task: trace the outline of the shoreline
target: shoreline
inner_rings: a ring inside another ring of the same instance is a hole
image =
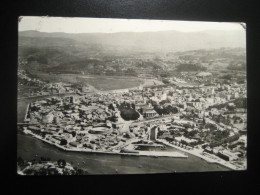
[[[30,132],[22,132],[24,133],[42,141],[49,144],[57,147],[58,148],[68,152],[79,152],[104,154],[119,155],[137,156],[141,156],[156,157],[161,157],[178,158],[187,158],[189,157],[185,155],[178,152],[170,152],[172,153],[166,152],[152,152],[155,154],[153,154],[148,151],[141,151],[138,153],[125,153],[115,152],[101,151],[97,151],[82,149],[72,149],[66,148],[57,144],[41,138],[41,137]]]
[[[49,141],[41,138],[41,137],[32,133],[28,131],[27,132],[21,131],[27,135],[31,135],[32,137],[42,141],[58,148],[64,151],[71,152],[91,153],[96,154],[109,154],[113,155],[132,156],[138,156],[136,157],[143,156],[152,157],[156,158],[160,157],[177,158],[188,158],[188,156],[184,154],[177,152],[154,152],[153,150],[154,155],[148,151],[142,151],[138,153],[123,153],[117,152],[101,151],[97,151],[82,149],[74,148],[76,149],[70,149]],[[156,140],[164,144],[192,155],[200,158],[211,164],[217,164],[225,167],[231,170],[246,170],[246,168],[244,169],[240,167],[236,167],[236,166],[224,161],[225,160],[220,159],[216,160],[200,154],[201,151],[195,151],[187,150],[183,148],[171,144],[164,140],[160,139]]]
[[[246,168],[244,169],[240,167],[238,167],[235,165],[231,164],[226,161],[223,160],[217,157],[216,156],[217,160],[210,158],[206,156],[200,154],[201,151],[197,150],[197,151],[193,149],[194,150],[187,150],[185,149],[172,144],[171,144],[164,140],[158,139],[158,141],[164,144],[175,148],[182,151],[190,154],[196,156],[205,160],[209,163],[213,163],[218,164],[227,168],[228,168],[232,170],[246,170]]]

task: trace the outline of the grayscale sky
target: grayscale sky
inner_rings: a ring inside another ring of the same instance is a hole
[[[22,20],[19,23],[19,31],[31,30],[35,30],[43,32],[54,32],[77,33],[103,33],[126,32],[142,32],[161,31],[174,30],[184,32],[189,32],[209,30],[243,30],[242,26],[238,23],[220,22],[198,22],[184,21],[162,20],[154,20],[132,19],[120,19],[98,18],[78,18],[56,17],[35,17],[23,16]]]

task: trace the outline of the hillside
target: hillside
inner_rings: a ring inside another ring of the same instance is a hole
[[[23,44],[25,37],[29,37],[30,39],[37,38],[40,40],[45,40],[48,38],[55,43],[54,39],[55,37],[57,43],[60,44],[61,39],[66,39],[71,42],[73,40],[77,42],[84,43],[90,45],[99,45],[107,47],[119,47],[122,49],[132,49],[148,51],[181,51],[190,50],[205,49],[225,47],[245,47],[246,36],[244,31],[213,31],[191,32],[187,33],[175,31],[147,32],[138,33],[134,32],[106,33],[82,33],[78,34],[56,33],[47,33],[35,31],[24,31],[19,33],[19,45]],[[46,42],[42,42],[42,46],[46,44]]]
[[[56,33],[47,33],[35,31],[23,31],[19,33],[19,42],[18,46],[19,58],[25,59],[28,63],[23,68],[31,72],[33,70],[46,72],[75,73],[83,72],[87,74],[118,75],[128,75],[135,76],[140,69],[143,69],[143,73],[157,74],[161,71],[165,72],[175,66],[176,58],[180,60],[184,60],[186,65],[176,67],[180,71],[184,71],[188,70],[195,71],[207,70],[200,65],[192,66],[186,63],[195,59],[201,62],[205,62],[209,64],[216,59],[227,58],[235,61],[229,65],[229,69],[245,70],[245,33],[240,31],[212,31],[194,32],[186,33],[174,31],[153,32],[133,33],[135,32],[109,33],[88,33],[78,34]],[[238,61],[241,67],[237,67]]]

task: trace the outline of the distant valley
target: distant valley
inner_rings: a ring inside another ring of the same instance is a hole
[[[140,73],[149,74],[154,76],[175,70],[184,71],[198,71],[207,70],[210,65],[217,68],[223,66],[223,60],[225,68],[243,70],[245,70],[246,64],[245,33],[240,31],[209,31],[185,33],[176,31],[148,32],[138,33],[131,32],[113,33],[86,33],[78,34],[56,33],[47,33],[35,31],[23,31],[19,33],[19,57],[27,61],[26,65],[20,67],[28,71],[38,71],[60,73],[74,73],[108,75],[108,76],[119,75],[125,75],[136,76]]]

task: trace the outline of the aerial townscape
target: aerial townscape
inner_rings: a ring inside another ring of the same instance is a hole
[[[239,46],[202,49],[198,48],[167,52],[154,50],[149,52],[142,48],[130,52],[125,48],[115,51],[111,49],[113,45],[99,47],[97,43],[95,44],[80,43],[69,34],[61,38],[35,31],[24,31],[19,33],[18,86],[18,174],[22,175],[61,174],[68,175],[87,174],[130,173],[149,172],[147,166],[142,159],[151,159],[156,164],[161,158],[173,165],[166,170],[157,169],[151,164],[150,172],[177,172],[223,170],[245,170],[247,166],[247,114],[246,103],[247,99],[246,78],[246,49]],[[108,172],[104,171],[100,164],[98,168],[93,168],[95,163],[88,162],[92,157],[97,155],[101,164],[102,155],[108,155],[113,161]],[[125,158],[138,158],[140,164],[130,165],[122,165]],[[49,155],[46,151],[36,152],[40,145],[50,151],[51,159],[44,157]],[[194,169],[184,168],[196,161],[198,165],[193,165]],[[71,160],[69,154],[77,156],[80,160]],[[61,156],[51,154],[52,149]],[[29,150],[29,144],[33,149],[34,153]],[[99,168],[103,172],[93,171]]]

